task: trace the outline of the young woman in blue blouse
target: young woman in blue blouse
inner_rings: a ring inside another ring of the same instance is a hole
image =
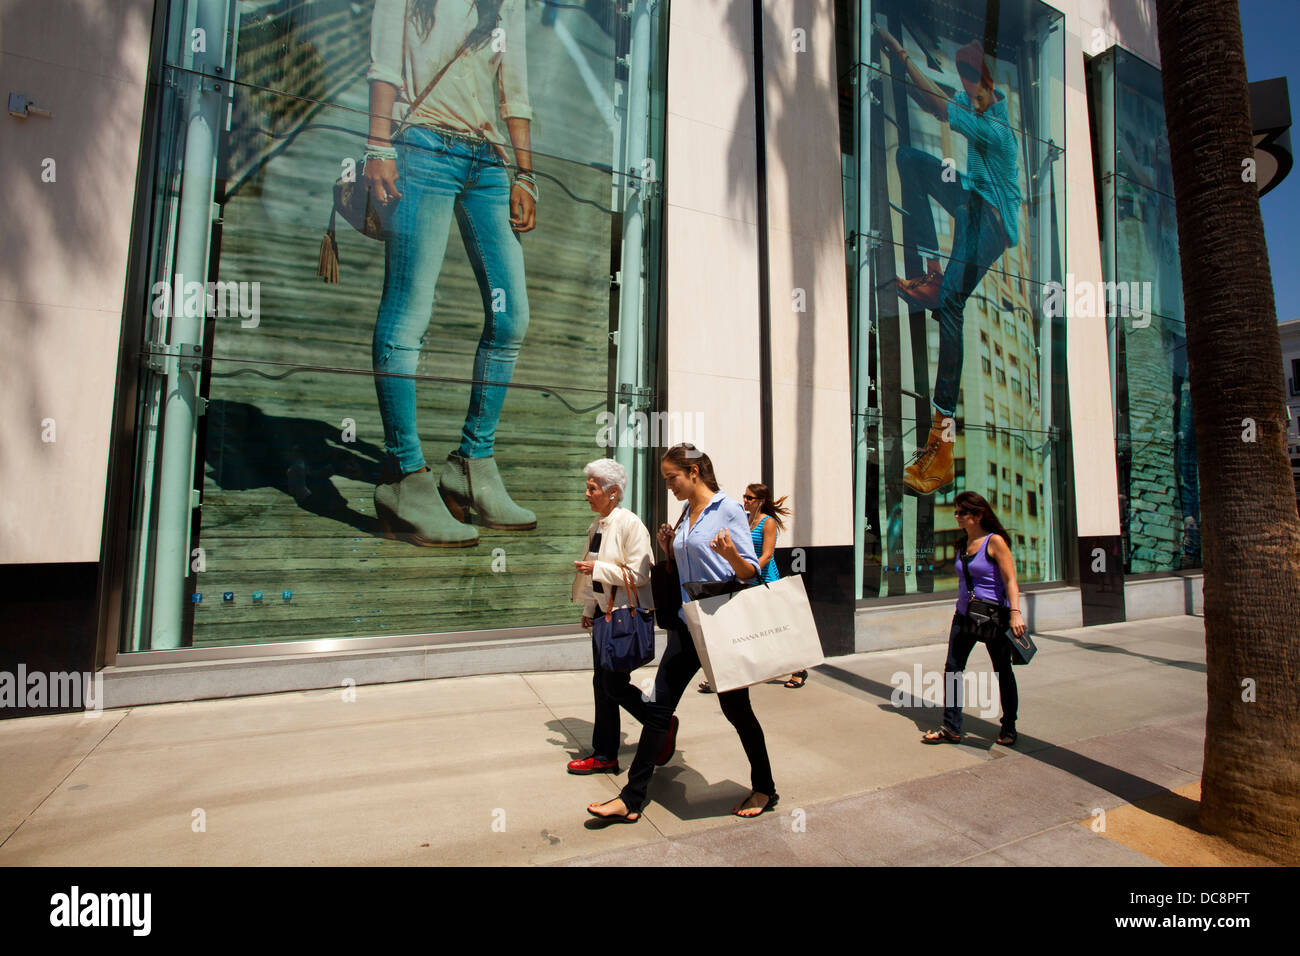
[[[687,504],[678,527],[662,524],[658,537],[661,549],[674,553],[681,582],[750,580],[760,573],[748,522],[741,505],[720,492],[709,457],[692,445],[680,444],[670,448],[661,461],[661,474],[671,494]],[[647,705],[643,729],[627,783],[617,799],[588,805],[588,813],[611,822],[636,822],[640,817],[654,768],[666,764],[674,752],[678,720],[673,714],[681,697],[701,665],[683,617],[679,616],[669,629],[667,646],[657,671],[653,693]],[[732,810],[733,815],[752,818],[774,808],[778,801],[762,729],[753,712],[747,687],[718,694],[724,714],[736,729],[751,765],[751,793]],[[682,602],[692,600],[683,586]]]

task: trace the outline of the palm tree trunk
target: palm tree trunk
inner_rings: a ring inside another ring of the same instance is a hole
[[[1237,0],[1157,0],[1159,42],[1178,222],[1190,379],[1201,479],[1208,698],[1200,825],[1244,848],[1287,862],[1300,862],[1300,561],[1300,529],[1287,447],[1281,354],[1257,187],[1242,160],[1253,159],[1249,97]]]

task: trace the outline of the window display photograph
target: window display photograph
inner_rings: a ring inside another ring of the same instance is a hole
[[[1095,58],[1088,68],[1093,131],[1103,184],[1099,216],[1105,276],[1130,299],[1138,297],[1149,306],[1137,317],[1108,313],[1125,572],[1138,573],[1201,567],[1199,488],[1195,436],[1191,406],[1177,228],[1168,140],[1159,69],[1118,48]]]
[[[633,412],[647,406],[653,375],[658,248],[663,4],[534,0],[382,0],[309,3],[172,0],[153,201],[151,327],[146,345],[158,372],[141,385],[134,592],[127,650],[574,624],[565,577],[588,520],[581,467],[594,458],[614,456],[632,473],[629,501],[645,500],[644,450],[602,435],[599,416],[627,403]],[[166,342],[192,345],[199,369],[169,369]],[[224,88],[219,115],[195,118],[202,84]]]
[[[1060,281],[1064,231],[1064,139],[1061,17],[1044,3],[893,3],[880,0],[860,7],[853,158],[856,174],[848,222],[857,222],[852,299],[856,337],[858,552],[862,598],[955,589],[955,495],[968,489],[985,496],[1003,515],[1029,581],[1051,580],[1059,573],[1053,343],[1063,332],[1045,306],[1047,283]]]

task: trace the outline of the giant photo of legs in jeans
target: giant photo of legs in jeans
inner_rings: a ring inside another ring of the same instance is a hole
[[[934,416],[929,438],[905,472],[905,486],[915,494],[930,495],[953,481],[955,474],[952,434],[945,426],[956,410],[963,360],[963,327],[965,303],[981,279],[1007,247],[1006,236],[995,209],[978,194],[943,174],[949,169],[938,158],[911,147],[900,147],[896,153],[904,212],[904,242],[917,248],[927,264],[926,275],[916,280],[900,282],[900,293],[915,303],[931,309],[940,326],[940,348],[932,401]],[[940,273],[936,232],[929,202],[932,197],[953,217],[954,235],[948,268]]]
[[[529,319],[522,246],[510,223],[510,178],[497,151],[488,142],[477,143],[414,125],[404,131],[396,144],[403,194],[390,223],[385,264],[385,279],[373,344],[375,382],[387,449],[400,468],[401,478],[376,490],[376,509],[387,533],[424,546],[464,546],[476,543],[478,533],[466,522],[472,509],[487,527],[521,530],[536,527],[536,515],[514,503],[504,488],[494,458],[496,428]],[[453,219],[457,224],[479,285],[485,322],[475,357],[469,404],[458,449],[449,454],[440,479],[427,469],[417,429],[415,372],[432,316],[435,291]]]

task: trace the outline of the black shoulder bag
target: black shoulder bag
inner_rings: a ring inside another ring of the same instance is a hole
[[[670,547],[668,556],[652,566],[650,577],[651,589],[655,604],[655,615],[659,626],[667,629],[679,621],[678,613],[682,605],[680,576]],[[687,515],[690,507],[689,501],[674,528],[674,535]]]
[[[1001,633],[1010,642],[1012,663],[1019,665],[1028,664],[1037,650],[1027,630],[1022,636],[1017,637],[1009,624],[1009,609],[1001,605],[975,598],[973,579],[969,570],[969,558],[963,546],[959,561],[964,575],[967,591],[969,597],[967,615],[978,639],[987,644]]]

